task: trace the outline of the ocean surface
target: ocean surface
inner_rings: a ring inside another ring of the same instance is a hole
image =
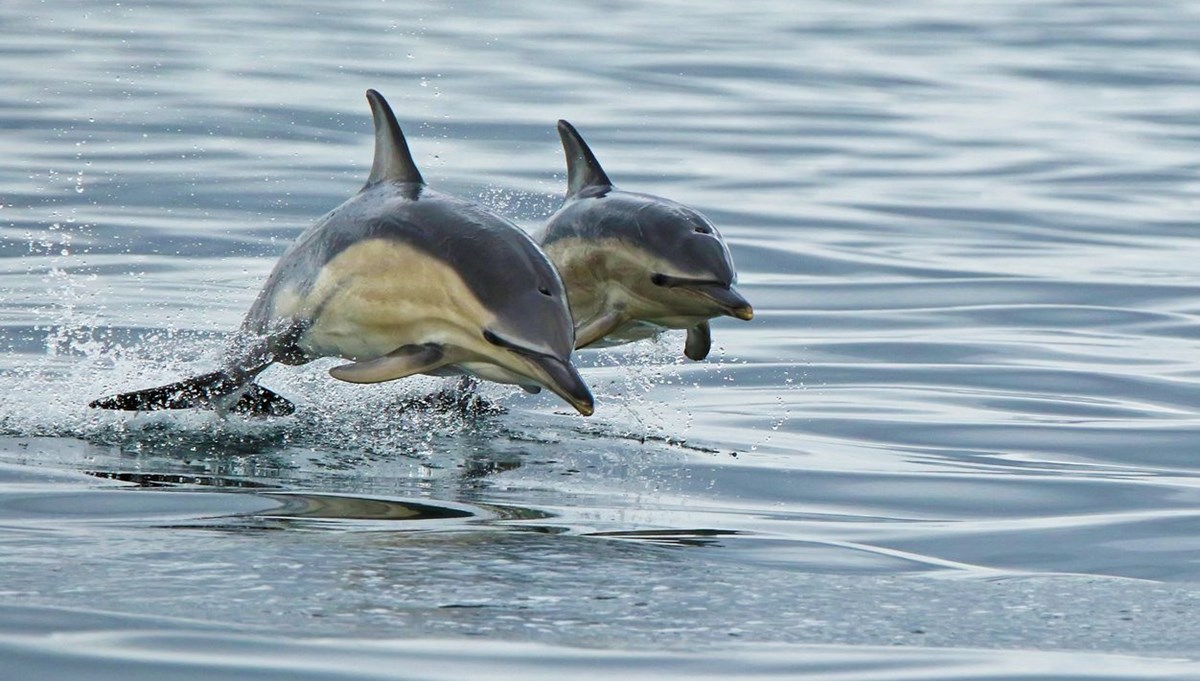
[[[1108,0],[629,2],[36,1],[5,0],[0,18],[0,679],[875,679],[1200,679],[1200,6],[1193,2]],[[412,404],[447,382],[428,377],[360,387],[328,379],[329,361],[269,370],[262,382],[298,403],[296,415],[267,421],[185,411],[136,415],[88,410],[89,399],[210,371],[278,256],[299,232],[363,185],[373,153],[367,87],[386,94],[432,187],[481,201],[532,232],[558,207],[566,182],[555,120],[574,122],[620,188],[665,195],[703,210],[724,232],[757,317],[715,321],[713,355],[699,364],[682,359],[683,334],[577,355],[599,408],[586,420],[558,400],[490,384],[482,393],[503,412],[469,416]]]

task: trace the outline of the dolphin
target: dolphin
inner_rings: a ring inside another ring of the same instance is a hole
[[[222,369],[177,383],[98,399],[89,406],[106,409],[146,410],[206,407],[258,415],[289,415],[295,408],[288,400],[255,383],[256,376],[272,364],[300,365],[328,355],[351,360],[328,371],[333,378],[354,383],[377,383],[419,374],[474,377],[521,386],[533,393],[546,386],[585,416],[593,412],[593,397],[571,360],[575,333],[561,277],[531,237],[511,222],[477,204],[434,191],[425,185],[390,106],[376,90],[367,90],[375,127],[374,161],[365,187],[303,232],[278,261],[227,348]]]
[[[662,197],[616,189],[577,130],[565,120],[557,121],[567,162],[568,186],[564,203],[535,237],[563,277],[576,329],[576,348],[611,346],[654,336],[666,329],[687,329],[684,355],[693,360],[704,360],[711,348],[710,318],[726,315],[749,321],[753,316],[752,305],[733,288],[737,274],[728,248],[715,226],[698,211]]]

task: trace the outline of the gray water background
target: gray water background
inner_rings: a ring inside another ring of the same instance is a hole
[[[1200,324],[1200,7],[1190,2],[473,2],[9,2],[0,14],[0,678],[516,678],[1107,679],[1200,677]],[[757,318],[716,322],[711,359],[685,363],[680,336],[579,356],[600,408],[585,421],[551,398],[486,388],[508,413],[477,418],[400,406],[444,383],[424,378],[383,386],[334,385],[321,364],[270,370],[263,382],[298,402],[298,415],[266,423],[196,414],[125,415],[88,411],[88,399],[211,369],[276,258],[301,229],[362,186],[372,154],[366,87],[389,96],[429,184],[485,203],[532,231],[557,207],[565,181],[554,121],[566,117],[582,131],[619,187],[666,195],[704,210],[726,235]]]

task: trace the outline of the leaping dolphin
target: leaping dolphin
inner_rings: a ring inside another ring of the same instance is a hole
[[[698,211],[665,198],[615,189],[583,138],[569,122],[559,119],[558,128],[567,161],[568,187],[564,203],[536,237],[563,277],[576,327],[576,348],[621,344],[654,336],[666,328],[688,330],[684,353],[692,360],[704,360],[711,348],[710,318],[725,315],[749,321],[753,316],[752,306],[732,287],[737,278],[730,252],[715,226]]]
[[[534,393],[544,385],[586,416],[593,412],[593,397],[571,360],[575,336],[562,279],[532,238],[511,222],[477,204],[430,190],[424,183],[390,106],[377,91],[367,90],[375,127],[374,162],[363,190],[309,227],[279,260],[228,347],[221,370],[172,384],[98,399],[89,406],[107,409],[146,410],[209,407],[259,414],[282,415],[294,412],[291,402],[253,382],[256,376],[273,363],[299,365],[327,355],[353,360],[329,370],[333,378],[356,383],[377,383],[419,374],[472,376],[521,386]]]

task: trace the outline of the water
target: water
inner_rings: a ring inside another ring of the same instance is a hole
[[[1200,192],[1200,11],[1186,2],[760,2],[736,4],[372,3],[40,3],[17,0],[0,6],[0,131],[0,658],[0,678],[591,678],[1156,679],[1200,676],[1200,417],[1200,241],[1195,234]],[[532,230],[554,210],[565,183],[554,119],[573,121],[619,185],[695,204],[719,225],[730,244],[756,320],[716,322],[711,360],[685,364],[681,336],[580,356],[600,408],[584,420],[553,399],[488,387],[507,413],[471,418],[401,405],[443,383],[423,378],[387,386],[332,385],[320,365],[270,370],[263,382],[299,403],[298,415],[266,423],[181,413],[134,416],[88,411],[88,399],[210,369],[279,253],[302,228],[362,185],[372,153],[366,87],[388,95],[432,186],[482,201]]]

